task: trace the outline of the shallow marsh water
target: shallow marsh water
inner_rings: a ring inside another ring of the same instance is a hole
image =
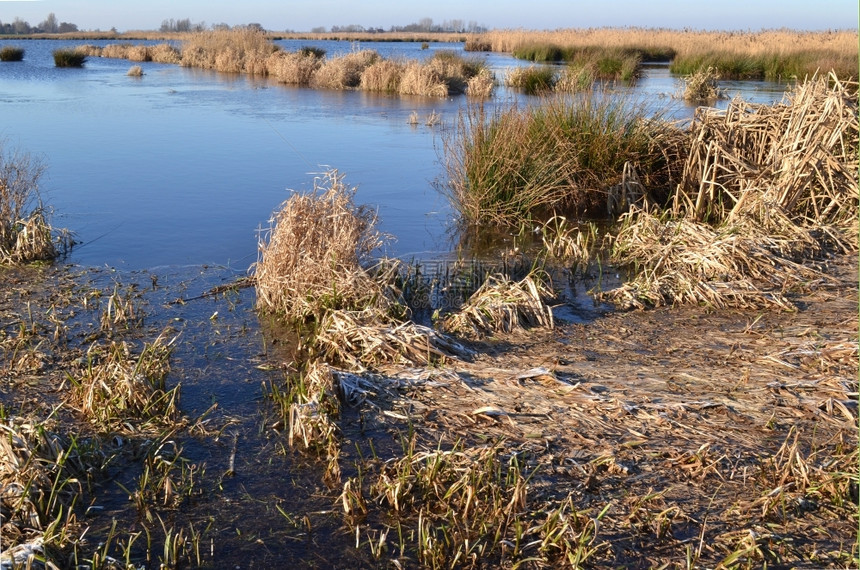
[[[144,62],[142,79],[124,75],[134,61],[90,58],[83,69],[55,69],[50,53],[62,45],[51,41],[0,42],[26,48],[24,63],[0,64],[0,136],[6,146],[42,157],[48,169],[42,183],[43,199],[56,209],[55,225],[72,229],[81,243],[68,258],[68,269],[106,296],[113,287],[132,288],[146,316],[140,336],[149,340],[166,327],[181,335],[173,355],[170,383],[182,382],[182,413],[193,420],[217,404],[207,417],[220,437],[183,437],[184,457],[206,467],[205,496],[195,496],[170,518],[180,528],[190,524],[203,533],[204,561],[213,566],[372,565],[367,555],[345,549],[356,540],[342,530],[341,518],[319,476],[319,466],[286,452],[285,428],[270,416],[262,384],[280,379],[282,371],[269,369],[272,362],[288,363],[290,353],[278,345],[283,335],[258,320],[251,289],[180,303],[169,303],[178,297],[190,299],[245,272],[256,257],[256,227],[265,226],[272,211],[295,190],[309,189],[314,173],[333,167],[346,174],[348,183],[359,186],[356,201],[378,207],[382,230],[396,237],[388,252],[407,259],[446,259],[457,244],[450,234],[451,209],[436,187],[445,173],[441,160],[442,136],[466,101],[464,97],[437,99],[391,97],[360,92],[332,92],[280,86],[264,80]],[[91,520],[95,538],[111,523],[99,511],[127,522],[126,532],[139,532],[142,527],[117,480],[129,488],[139,473],[132,470],[107,483]],[[689,117],[693,108],[671,98],[679,83],[664,67],[649,67],[632,92],[658,110],[670,105],[672,117]],[[405,423],[391,420],[376,433],[364,432],[359,418],[345,417],[342,463],[348,465],[368,449],[368,437],[377,435],[376,446],[396,447]],[[365,44],[385,56],[424,57],[439,49],[461,49],[458,45],[391,44]],[[746,99],[765,102],[781,98],[782,87],[768,84],[737,84]],[[83,340],[99,317],[79,310],[70,336]],[[522,63],[500,54],[480,54],[499,74]],[[442,126],[409,125],[406,120],[414,111],[422,118],[435,111],[443,116]],[[238,441],[235,475],[225,477],[234,434]],[[355,47],[342,42],[319,44],[332,55]],[[499,88],[494,101],[505,105],[518,97]],[[313,42],[278,42],[289,49]]]

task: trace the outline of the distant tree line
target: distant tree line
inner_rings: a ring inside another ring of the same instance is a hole
[[[36,26],[32,26],[27,22],[17,17],[10,23],[6,23],[0,22],[0,34],[9,35],[19,35],[39,33],[66,33],[79,31],[77,25],[66,22],[59,22],[52,11],[45,19]]]
[[[159,30],[162,32],[179,32],[202,31],[207,30],[206,22],[192,23],[190,19],[181,19],[175,20],[171,18],[163,20]],[[221,26],[226,26],[226,24],[222,24]]]
[[[412,32],[435,33],[482,33],[487,31],[486,27],[474,21],[467,21],[456,19],[443,21],[439,24],[435,24],[432,18],[422,18],[417,22],[402,26],[392,26],[386,31],[393,32]],[[330,33],[352,33],[356,32],[383,33],[386,29],[373,27],[367,28],[360,25],[351,24],[342,26],[331,26]],[[311,31],[317,33],[325,33],[329,31],[324,27],[314,27]]]

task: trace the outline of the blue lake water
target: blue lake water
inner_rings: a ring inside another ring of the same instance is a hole
[[[464,96],[440,99],[326,91],[284,86],[266,80],[152,63],[139,63],[146,74],[140,79],[126,76],[131,61],[90,57],[83,69],[55,69],[52,50],[82,43],[45,40],[1,41],[0,45],[18,45],[26,50],[24,62],[0,64],[0,137],[6,150],[20,150],[42,159],[47,169],[41,181],[42,198],[55,209],[54,225],[72,230],[81,244],[74,249],[69,261],[83,265],[137,269],[184,265],[220,265],[244,271],[257,257],[257,228],[266,226],[273,211],[295,190],[309,190],[315,174],[334,167],[346,175],[347,184],[358,186],[356,201],[378,208],[381,229],[396,237],[386,253],[407,258],[433,258],[451,251],[450,206],[437,188],[444,180],[443,138],[467,100]],[[664,67],[649,67],[632,92],[653,106],[679,118],[691,116],[693,108],[671,97],[680,84]],[[441,49],[462,50],[461,44],[433,44],[423,51],[418,43],[362,44],[386,57],[424,58]],[[767,102],[780,99],[784,87],[767,83],[745,82],[725,86],[749,100]],[[501,79],[507,68],[526,64],[504,54],[465,54],[485,58]],[[281,42],[286,49],[317,44],[333,56],[357,48],[348,42]],[[509,104],[520,97],[498,87],[493,103]],[[433,111],[442,115],[442,125],[426,127],[422,120]],[[422,119],[417,127],[407,124],[413,111]]]

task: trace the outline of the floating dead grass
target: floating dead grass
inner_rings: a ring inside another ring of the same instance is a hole
[[[385,296],[383,287],[363,266],[369,262],[371,253],[383,243],[383,236],[375,229],[376,213],[368,207],[355,205],[353,199],[356,189],[346,186],[343,176],[334,169],[315,179],[313,191],[305,194],[296,193],[284,203],[271,220],[269,229],[261,233],[258,261],[253,268],[256,280],[257,308],[278,314],[291,321],[320,320],[327,311],[341,309],[388,308],[391,303]]]
[[[683,77],[684,87],[681,95],[683,99],[694,102],[703,103],[714,102],[719,99],[726,98],[724,91],[719,87],[718,82],[720,78],[719,72],[712,67],[708,67]]]
[[[548,284],[548,278],[540,272],[535,271],[519,281],[513,281],[505,275],[490,275],[484,283],[466,302],[460,310],[444,318],[440,326],[447,332],[467,337],[480,338],[501,332],[508,333],[535,327],[552,328],[554,322],[551,308],[545,304],[545,300],[554,296]]]

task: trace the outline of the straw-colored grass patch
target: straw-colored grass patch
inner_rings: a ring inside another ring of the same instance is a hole
[[[391,60],[378,60],[365,69],[360,81],[360,89],[368,91],[373,91],[389,93],[399,93],[401,81],[406,65],[400,62]]]
[[[519,281],[514,281],[503,275],[491,275],[457,312],[447,316],[440,325],[445,331],[468,337],[480,338],[486,336],[537,327],[552,328],[554,322],[551,308],[545,304],[545,300],[553,296],[552,290],[547,284],[547,277],[536,271]]]
[[[71,401],[84,415],[101,430],[140,430],[150,428],[175,427],[178,415],[179,384],[170,390],[166,389],[166,378],[169,371],[169,359],[173,341],[166,341],[163,335],[151,343],[147,343],[136,357],[132,354],[131,347],[125,342],[113,343],[105,347],[93,344],[88,351],[88,362],[84,370],[68,375],[73,387]]]
[[[376,229],[376,213],[366,206],[356,206],[353,200],[356,188],[346,186],[343,175],[333,170],[315,179],[313,191],[304,194],[296,193],[285,202],[271,220],[271,227],[261,235],[258,261],[254,267],[258,308],[280,315],[291,321],[320,320],[327,311],[341,309],[359,310],[369,307],[389,307],[383,288],[365,269],[370,260],[370,254],[384,242],[383,237]]]
[[[127,76],[134,77],[143,77],[144,73],[141,66],[137,65],[130,67],[126,74]]]
[[[324,319],[314,340],[316,346],[327,361],[339,364],[354,370],[362,371],[368,368],[376,368],[385,364],[396,364],[412,366],[421,366],[439,363],[466,354],[466,350],[457,343],[430,328],[410,322],[400,322],[393,320],[377,309],[368,309],[361,311],[332,311]]]
[[[192,33],[183,44],[181,65],[188,67],[196,67],[224,72],[257,74],[262,76],[267,73],[265,63],[272,53],[279,50],[262,31],[252,28],[234,28],[229,30],[218,30]]]
[[[399,88],[399,93],[403,95],[419,95],[423,96],[443,98],[448,96],[448,86],[443,77],[438,70],[434,68],[416,61],[410,61],[404,69]]]
[[[379,54],[373,50],[361,50],[326,60],[313,76],[310,85],[317,88],[340,90],[357,88],[361,83],[361,78],[366,69],[379,60]]]
[[[279,51],[271,54],[266,62],[269,77],[285,84],[305,86],[309,85],[313,76],[322,65],[322,58],[310,52],[285,52]]]

